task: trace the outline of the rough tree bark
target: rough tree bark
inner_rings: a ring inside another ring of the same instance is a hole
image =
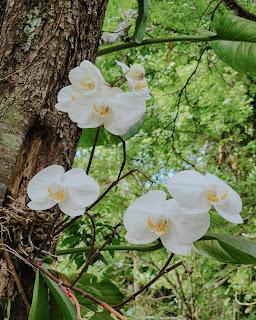
[[[10,201],[25,203],[27,183],[32,176],[41,169],[53,163],[63,165],[67,170],[71,166],[80,132],[65,114],[58,113],[54,108],[56,101],[56,92],[67,83],[67,75],[69,70],[80,63],[84,59],[95,60],[100,37],[107,0],[0,0],[0,7],[0,111],[0,204],[1,208],[10,207]],[[25,265],[17,261],[11,256],[15,264],[17,273],[27,294],[30,298],[33,284],[33,272]],[[0,274],[1,286],[0,290],[1,300],[1,310],[0,319],[4,319],[4,313],[7,290],[6,286],[9,281],[5,265],[4,255],[2,255]],[[20,320],[27,319],[27,313],[19,294],[13,290],[11,319]],[[8,244],[12,246],[16,245],[11,234]],[[42,223],[38,217],[38,224]]]

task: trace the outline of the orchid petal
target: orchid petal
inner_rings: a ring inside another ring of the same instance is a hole
[[[104,123],[106,130],[116,135],[122,135],[126,133],[130,127],[139,121],[143,116],[146,110],[145,100],[140,94],[134,93],[121,93],[114,96],[110,98],[110,102],[111,108],[113,112],[111,116],[106,119]]]
[[[204,176],[197,172],[192,170],[185,170],[177,173],[172,176],[169,180],[167,185],[169,191],[173,198],[177,201],[183,206],[189,208],[194,208],[202,212],[208,211],[211,206],[207,198],[208,180]]]
[[[59,184],[61,183],[64,172],[64,168],[62,166],[58,165],[51,165],[38,172],[35,176],[34,175],[30,181],[29,181],[27,189],[27,193],[30,199],[35,202],[42,203],[48,200],[48,186],[55,183]]]
[[[99,186],[95,180],[86,174],[83,170],[76,168],[70,170],[64,174],[63,185],[69,193],[70,197],[75,204],[80,207],[85,207],[91,204],[98,198],[100,191]]]
[[[131,243],[142,243],[149,243],[156,240],[159,236],[155,233],[150,231],[148,225],[148,217],[159,217],[162,213],[166,197],[165,192],[158,190],[154,191],[150,191],[144,195],[136,199],[132,204],[126,211],[124,215],[124,225],[127,231],[126,239]]]
[[[47,201],[41,202],[30,201],[27,205],[30,209],[35,210],[47,210],[55,206],[58,203],[55,201],[49,200],[45,200]]]

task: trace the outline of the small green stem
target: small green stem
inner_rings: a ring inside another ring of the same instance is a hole
[[[144,252],[157,250],[162,248],[163,247],[161,243],[159,242],[160,243],[156,243],[149,245],[107,245],[101,250],[103,251],[107,251],[111,250],[116,251],[140,251]],[[56,255],[76,254],[88,252],[89,248],[87,247],[82,247],[80,248],[71,248],[58,250],[56,251]],[[96,250],[99,248],[95,247],[94,249]]]
[[[135,47],[154,44],[164,43],[168,42],[181,41],[202,42],[212,41],[221,39],[218,35],[212,34],[214,35],[203,35],[189,36],[185,35],[175,36],[160,38],[152,38],[143,40],[140,44],[134,41],[128,42],[106,47],[98,50],[97,56],[99,56],[126,49],[130,48]]]

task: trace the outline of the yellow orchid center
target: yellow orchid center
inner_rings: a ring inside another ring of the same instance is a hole
[[[93,81],[90,81],[86,82],[81,80],[80,83],[81,87],[82,87],[87,90],[90,91],[94,90],[96,85],[95,84]]]
[[[145,88],[146,88],[147,84],[146,86],[146,83],[140,82],[136,82],[134,88],[135,86],[135,90],[141,90]]]
[[[101,116],[107,116],[109,114],[110,110],[110,108],[108,104],[103,104],[99,106],[94,105],[93,107],[96,112]]]
[[[158,218],[158,219],[156,223],[154,221],[150,216],[148,217],[147,222],[148,227],[151,232],[154,232],[160,236],[164,234],[168,229],[168,219],[162,215]]]
[[[226,191],[225,190],[222,194],[218,195],[214,192],[210,190],[209,192],[208,190],[207,197],[209,202],[212,203],[217,203],[221,201],[224,201],[228,196],[228,192]]]
[[[53,185],[48,187],[48,196],[50,200],[57,201],[58,203],[64,201],[66,197],[66,193],[64,188],[61,186]]]

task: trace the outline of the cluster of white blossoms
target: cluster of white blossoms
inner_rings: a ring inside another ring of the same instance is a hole
[[[167,185],[168,190],[173,199],[167,201],[167,194],[161,190],[151,191],[140,197],[127,209],[124,215],[124,225],[127,231],[126,238],[132,244],[147,244],[160,238],[164,246],[173,253],[184,255],[190,253],[193,247],[193,243],[204,235],[210,227],[209,209],[213,206],[220,215],[230,222],[235,223],[243,223],[240,214],[242,207],[242,202],[240,196],[222,180],[211,174],[202,175],[194,170],[184,170],[171,177]],[[124,135],[131,127],[142,119],[146,109],[145,100],[151,97],[148,87],[143,66],[135,64],[130,67],[121,62],[115,61],[122,68],[123,74],[119,81],[123,84],[123,79],[127,80],[130,92],[126,92],[117,87],[113,87],[106,83],[100,71],[90,62],[86,60],[69,72],[70,85],[60,90],[56,107],[60,111],[67,112],[71,120],[75,122],[80,128],[95,128],[103,125],[110,133],[117,135]],[[74,168],[66,172],[62,166],[52,165],[38,172],[28,184],[27,193],[31,200],[27,206],[34,210],[47,210],[58,204],[60,210],[64,213],[71,216],[78,216],[83,214],[87,206],[95,202],[99,195],[100,189],[96,181],[85,173],[83,169]]]
[[[71,70],[69,74],[69,78],[71,85],[65,87],[60,90],[57,98],[58,102],[55,107],[60,111],[68,113],[71,120],[76,123],[81,128],[95,128],[103,125],[107,131],[115,135],[123,135],[128,131],[130,127],[134,125],[142,119],[146,110],[145,99],[149,97],[149,91],[146,84],[145,73],[143,66],[137,64],[127,67],[123,76],[127,78],[128,85],[131,91],[126,92],[117,87],[113,87],[106,83],[99,69],[93,65],[90,61],[86,60],[77,67]]]
[[[126,92],[117,87],[113,87],[106,83],[99,69],[93,65],[90,61],[86,60],[77,67],[71,70],[69,74],[70,85],[61,89],[57,97],[58,102],[55,107],[60,111],[68,113],[71,120],[77,123],[78,127],[85,128],[95,128],[103,125],[110,133],[117,135],[123,135],[134,125],[142,119],[146,110],[145,100],[149,97],[149,91],[145,81],[145,71],[142,65],[136,64],[126,68],[119,80],[127,79],[130,92]],[[70,170],[65,173],[64,168],[58,165],[52,165],[38,172],[30,181],[28,185],[27,192],[31,200],[28,204],[28,207],[34,210],[47,210],[58,204],[60,210],[64,213],[70,216],[77,216],[81,215],[85,212],[85,208],[94,202],[99,196],[100,189],[96,181],[87,175],[84,170],[76,168]]]
[[[242,202],[240,196],[229,186],[223,181],[214,175],[208,174],[204,175],[192,170],[186,170],[178,173],[171,177],[167,185],[168,191],[174,199],[166,200],[167,194],[160,190],[150,191],[134,201],[124,214],[124,224],[127,231],[126,238],[127,241],[134,244],[147,244],[160,238],[164,246],[171,252],[178,254],[185,255],[191,252],[194,242],[202,237],[208,231],[210,224],[209,210],[213,206],[220,215],[230,222],[239,224],[243,222],[240,213],[242,209]]]

